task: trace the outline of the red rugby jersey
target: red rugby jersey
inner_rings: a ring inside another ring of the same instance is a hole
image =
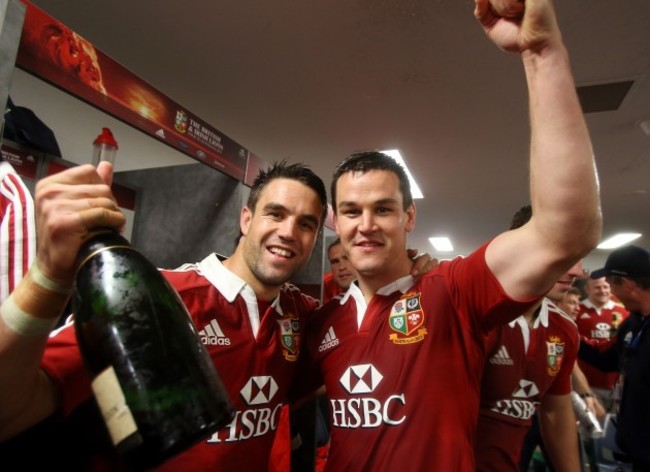
[[[523,440],[531,423],[531,419],[546,393],[558,395],[568,394],[571,390],[571,375],[577,355],[579,339],[577,328],[574,322],[548,299],[544,299],[531,329],[525,319],[521,317],[490,332],[488,336],[488,358],[482,380],[480,409],[476,445],[477,471],[517,471]]]
[[[629,316],[629,312],[626,309],[610,300],[603,308],[597,309],[588,299],[581,302],[576,321],[580,335],[597,343],[607,343],[615,334],[617,329],[621,322]],[[614,372],[604,372],[593,366],[585,362],[579,361],[579,365],[586,377],[591,387],[609,390],[613,388],[617,379],[618,373]]]
[[[258,317],[256,297],[251,288],[222,265],[214,254],[197,264],[188,264],[174,271],[163,271],[185,303],[202,340],[208,350],[227,389],[236,411],[236,416],[230,425],[217,432],[210,438],[165,463],[155,470],[183,471],[234,470],[267,472],[269,456],[282,407],[286,402],[288,389],[296,369],[296,361],[302,345],[305,318],[318,305],[316,300],[300,293],[296,287],[286,284],[270,308]],[[90,384],[77,348],[73,327],[69,323],[50,338],[43,362],[43,368],[61,387],[64,410],[70,412],[91,396]]]
[[[424,275],[415,285],[409,276],[381,289],[366,306],[359,288],[353,284],[343,297],[334,300],[313,315],[308,325],[307,352],[325,381],[330,408],[331,440],[326,470],[337,471],[474,471],[474,437],[478,414],[480,379],[485,359],[485,335],[488,327],[511,320],[535,302],[516,302],[508,298],[485,263],[485,245],[469,257],[441,263],[437,270]]]

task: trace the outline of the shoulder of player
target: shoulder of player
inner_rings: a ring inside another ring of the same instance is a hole
[[[285,283],[281,288],[281,302],[283,297],[289,298],[302,305],[308,310],[314,310],[320,306],[320,301],[314,297],[310,295],[303,292],[300,288],[293,284],[289,283]]]
[[[203,288],[212,286],[209,280],[200,274],[195,264],[187,264],[175,269],[160,269],[161,273],[175,289],[176,291],[180,293],[200,288]]]

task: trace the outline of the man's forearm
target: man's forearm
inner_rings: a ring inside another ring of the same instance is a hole
[[[0,327],[0,391],[0,440],[6,439],[45,418],[56,409],[56,396],[53,391],[53,386],[39,367],[49,333],[50,328],[54,326],[66,305],[69,295],[48,289],[35,282],[29,273],[19,284],[9,298],[4,301],[1,308]]]
[[[578,446],[578,435],[575,416],[569,395],[551,395],[547,394],[541,403],[539,412],[540,428],[545,447],[554,468],[557,472],[574,472],[580,470],[580,460]]]

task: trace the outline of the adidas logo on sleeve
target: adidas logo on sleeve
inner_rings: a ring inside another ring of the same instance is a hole
[[[199,335],[203,344],[208,345],[229,346],[231,342],[230,338],[226,337],[219,325],[216,319],[212,319],[202,330],[198,332],[198,336]]]
[[[318,349],[320,353],[333,347],[338,345],[340,342],[335,333],[331,325],[325,336],[321,342]]]

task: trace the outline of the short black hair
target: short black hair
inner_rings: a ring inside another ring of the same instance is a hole
[[[281,178],[295,180],[302,183],[313,190],[318,196],[321,203],[321,216],[319,226],[322,227],[325,221],[327,214],[327,197],[325,185],[321,179],[306,165],[302,163],[289,164],[284,160],[274,163],[266,169],[260,170],[253,183],[247,202],[247,207],[254,213],[261,193],[268,184],[273,180]]]
[[[413,202],[409,179],[403,166],[389,156],[379,151],[364,151],[349,155],[337,166],[333,175],[331,186],[331,194],[333,210],[337,213],[336,203],[337,195],[336,191],[338,179],[344,174],[357,172],[364,173],[374,170],[383,170],[392,172],[397,176],[399,183],[399,188],[403,198],[403,209],[406,210]]]
[[[522,207],[513,215],[509,229],[513,230],[523,226],[531,219],[532,215],[532,209],[531,205],[526,205]]]
[[[327,252],[329,255],[329,251],[334,247],[341,244],[341,240],[338,236],[335,240],[328,245]]]

